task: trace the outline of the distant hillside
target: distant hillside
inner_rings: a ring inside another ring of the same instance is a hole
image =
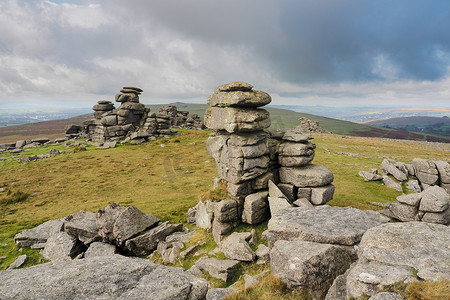
[[[366,124],[379,127],[401,129],[411,131],[431,133],[440,135],[450,137],[450,118],[446,117],[437,117],[417,116],[414,117],[406,117],[392,118],[367,122],[364,123]]]
[[[299,118],[304,117],[318,122],[322,128],[333,133],[352,136],[371,137],[382,137],[386,138],[428,141],[450,143],[450,137],[446,137],[432,134],[412,132],[400,129],[382,128],[325,117],[309,114],[296,112],[291,110],[270,107],[265,107],[270,113],[272,122],[271,129],[275,129],[291,128],[299,125]],[[80,124],[87,119],[92,118],[92,113],[74,118],[36,123],[16,126],[4,127],[0,128],[0,143],[11,142],[22,139],[31,139],[40,136],[46,136],[51,138],[64,136],[64,129],[67,124]],[[174,103],[179,110],[185,110],[197,114],[203,118],[204,113],[208,106],[207,104],[195,104],[178,102]],[[147,105],[153,112],[157,112],[162,105]]]

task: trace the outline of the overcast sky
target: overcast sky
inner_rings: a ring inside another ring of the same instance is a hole
[[[56,0],[40,1],[0,0],[0,109],[40,106],[55,107],[89,107],[99,100],[112,100],[123,85],[131,85],[143,88],[141,102],[148,104],[180,101],[206,103],[206,98],[217,85],[237,80],[245,81],[272,95],[272,104],[323,105],[357,105],[450,106],[450,0],[382,0],[229,0],[225,1],[205,0],[196,1],[180,0],[151,1],[137,0],[72,1]]]

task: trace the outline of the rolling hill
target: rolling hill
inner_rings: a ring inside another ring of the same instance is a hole
[[[431,133],[440,135],[450,137],[450,118],[446,117],[439,117],[417,116],[412,117],[407,117],[391,118],[387,119],[377,120],[366,122],[363,124],[380,127],[388,128],[401,129],[411,131]]]
[[[270,112],[272,122],[271,129],[275,130],[279,129],[296,127],[299,123],[299,118],[304,117],[319,122],[320,126],[326,130],[333,133],[344,135],[366,137],[379,137],[397,139],[417,140],[426,141],[450,143],[450,137],[441,136],[432,134],[425,133],[411,132],[403,129],[383,128],[325,117],[309,114],[296,112],[291,110],[275,108],[269,106],[265,108]],[[92,118],[92,114],[88,114],[73,118],[60,120],[50,121],[14,126],[4,127],[0,128],[0,143],[13,142],[23,139],[30,139],[42,136],[52,138],[64,136],[64,127],[70,124],[81,124],[85,120]],[[195,104],[178,102],[173,104],[180,110],[185,110],[197,114],[202,118],[208,104]],[[162,105],[148,105],[152,112],[157,112]]]

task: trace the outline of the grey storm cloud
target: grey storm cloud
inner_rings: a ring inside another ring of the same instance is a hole
[[[4,0],[0,4],[0,100],[21,94],[28,98],[32,95],[67,95],[77,93],[82,97],[88,95],[110,95],[124,84],[139,85],[155,101],[185,98],[204,98],[216,85],[235,80],[245,80],[276,95],[305,98],[312,95],[341,98],[384,98],[381,91],[391,89],[390,97],[403,97],[423,93],[423,97],[448,98],[448,86],[450,59],[450,2],[446,0],[427,1],[415,0],[386,1],[352,0],[262,0],[236,1],[199,0],[195,1],[177,0],[168,1],[120,0],[44,0],[40,1]],[[419,90],[411,82],[436,82],[436,86],[422,85]]]

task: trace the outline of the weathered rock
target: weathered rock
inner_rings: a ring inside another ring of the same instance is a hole
[[[368,300],[403,300],[404,298],[400,295],[396,293],[392,292],[380,292],[370,297]]]
[[[114,224],[116,220],[123,211],[127,208],[116,203],[112,203],[104,209],[99,210],[96,214],[96,222],[99,234],[102,238],[104,242],[113,242],[114,240],[113,232]]]
[[[270,253],[269,249],[266,245],[262,244],[260,244],[255,252],[257,259],[257,264],[264,264],[270,260]]]
[[[42,137],[40,138],[39,138],[31,140],[31,144],[32,143],[44,144],[50,141],[50,139],[46,137]]]
[[[333,207],[326,205],[311,209],[296,207],[284,210],[279,213],[274,214],[268,224],[269,237],[268,235],[269,246],[273,245],[277,240],[300,240],[331,244],[348,245],[353,245],[359,242],[366,230],[370,228],[389,221],[389,218],[383,216],[377,212],[360,210],[349,207]]]
[[[329,289],[325,298],[325,300],[346,300],[348,299],[346,295],[346,277],[347,279],[348,269],[345,273],[340,275],[336,277],[332,285]]]
[[[383,183],[384,183],[386,187],[396,190],[399,192],[402,192],[402,186],[397,182],[388,176],[386,175],[384,176],[383,177]]]
[[[228,107],[211,107],[206,110],[204,120],[206,127],[215,130],[225,130],[230,133],[241,132],[248,132],[262,130],[267,128],[271,125],[269,114],[269,112],[263,109],[238,108]]]
[[[267,191],[263,191],[246,196],[244,202],[244,208],[242,214],[242,221],[248,224],[257,224],[266,220],[270,214],[269,207],[267,203],[268,193]]]
[[[244,282],[244,288],[247,289],[251,288],[258,284],[258,282],[259,282],[257,278],[248,274],[244,274],[243,276]]]
[[[284,198],[272,197],[268,197],[269,206],[271,215],[277,214],[280,211],[285,209],[292,208],[292,205]]]
[[[196,222],[196,226],[201,228],[208,229],[212,227],[212,225],[214,214],[214,208],[216,203],[210,201],[206,201],[204,202],[200,201],[197,205],[197,209],[195,217],[196,219],[195,224]]]
[[[16,260],[10,265],[8,266],[7,270],[11,270],[17,268],[18,268],[24,265],[28,258],[29,257],[25,254],[18,256]]]
[[[96,222],[96,214],[91,212],[80,211],[80,212],[67,216],[64,220],[64,231],[70,235],[76,238],[86,244],[99,240],[98,230]]]
[[[240,262],[235,260],[223,260],[215,258],[202,257],[196,262],[196,266],[197,266],[202,270],[207,271],[212,277],[228,282],[236,271],[239,266]]]
[[[235,292],[236,292],[236,290],[230,287],[228,288],[215,288],[209,289],[206,296],[206,300],[222,300],[229,295]]]
[[[419,210],[427,212],[435,212],[437,213],[442,212],[448,209],[450,202],[450,197],[446,190],[438,186],[432,186],[427,189],[421,193],[422,198],[420,202]]]
[[[309,202],[311,199],[311,188],[307,187],[305,188],[298,188],[297,195],[297,199],[304,198],[308,200]]]
[[[295,199],[296,201],[297,191],[297,187],[293,186],[295,185],[284,183],[279,183],[277,186],[282,193],[291,204]]]
[[[242,81],[234,81],[220,86],[215,89],[215,92],[223,92],[242,91],[251,91],[253,87],[254,86],[250,84]]]
[[[414,206],[413,206],[398,202],[393,202],[389,204],[387,208],[388,208],[392,214],[393,217],[399,220],[404,222],[417,220],[418,207]]]
[[[450,209],[448,209],[443,212],[438,213],[430,212],[425,212],[421,219],[424,222],[432,223],[436,223],[440,224],[449,225],[450,223]]]
[[[397,168],[395,165],[396,162],[392,160],[384,159],[381,165],[382,169],[388,174],[390,174],[396,179],[401,182],[402,181],[406,181],[407,179],[407,174],[406,174]]]
[[[69,260],[84,251],[85,247],[83,243],[72,236],[64,232],[60,232],[56,234],[49,237],[46,243],[46,246],[42,252],[43,258],[50,260]]]
[[[134,238],[129,239],[125,243],[125,247],[133,254],[137,256],[142,256],[150,254],[157,247],[159,242],[165,240],[167,236],[174,232],[182,230],[182,224],[172,224],[168,221],[158,225],[157,227],[153,228]]]
[[[88,249],[87,250],[84,255],[84,258],[87,258],[99,256],[111,256],[115,255],[118,251],[115,245],[108,244],[100,242],[95,242],[91,244],[90,244]]]
[[[448,162],[444,161],[434,161],[437,171],[438,169],[439,180],[442,187],[442,184],[449,184],[450,182],[450,165]],[[450,193],[450,190],[447,189],[447,192]]]
[[[283,183],[289,183],[294,185],[298,187],[313,187],[324,186],[330,184],[333,180],[333,175],[325,166],[319,165],[310,164],[301,168],[285,167],[281,167],[279,171],[280,177],[280,181]]]
[[[326,203],[332,200],[334,194],[335,188],[336,187],[332,184],[328,184],[328,185],[321,187],[317,187],[311,188],[311,197],[310,202],[315,205],[321,205]]]
[[[207,100],[208,105],[214,107],[260,107],[268,104],[271,102],[271,98],[269,94],[261,91],[235,91],[231,92],[216,92],[209,96]]]
[[[9,299],[141,299],[148,296],[156,300],[186,299],[184,300],[205,299],[207,291],[207,281],[185,273],[182,269],[157,265],[147,260],[129,258],[117,255],[112,259],[108,257],[96,257],[85,259],[62,262],[53,262],[39,265],[24,269],[0,272],[0,299]]]
[[[235,222],[241,219],[240,216],[238,207],[239,205],[238,201],[232,200],[222,200],[216,203],[215,202],[214,211],[214,220],[225,223]]]
[[[312,155],[306,156],[289,156],[279,155],[278,160],[278,161],[281,166],[288,167],[299,167],[304,166],[310,163],[314,158],[314,153],[310,154]]]
[[[293,129],[286,130],[286,131],[282,137],[283,140],[292,142],[301,143],[305,143],[314,138],[312,136],[309,132],[304,132],[298,129],[295,128]]]
[[[365,181],[379,181],[383,179],[383,177],[377,174],[376,174],[369,172],[363,171],[359,171],[359,176],[363,177]]]
[[[303,143],[293,142],[284,142],[279,145],[279,149],[278,150],[280,155],[287,156],[308,156],[314,153],[314,148],[315,150],[316,146],[314,143],[307,142]]]
[[[309,201],[305,198],[300,198],[293,202],[294,206],[298,207],[307,208],[314,208],[314,205]]]
[[[346,280],[347,290],[346,288],[347,297],[359,298],[365,295],[373,295],[382,290],[383,286],[392,285],[395,283],[410,283],[418,280],[414,276],[414,271],[411,267],[399,265],[391,265],[374,262],[365,262],[361,263],[359,262],[352,266],[348,273]]]
[[[226,235],[230,234],[234,229],[240,222],[240,220],[233,222],[221,222],[216,219],[214,219],[212,227],[212,232],[214,240],[216,244],[220,244],[224,237]]]
[[[407,181],[407,188],[408,190],[416,193],[420,193],[421,191],[420,185],[418,181],[419,180],[412,179]]]
[[[396,198],[398,202],[412,206],[418,207],[419,204],[421,199],[422,199],[422,194],[420,193],[415,193],[413,194],[401,195]]]
[[[232,233],[231,235],[225,238],[222,242],[221,247],[222,251],[227,258],[240,261],[254,261],[256,256],[255,252],[251,249],[247,242],[237,233]]]
[[[286,241],[280,240],[275,243],[270,253],[270,259],[272,275],[280,278],[282,282],[286,284],[289,289],[304,289],[311,293],[315,299],[323,299],[334,280],[337,276],[344,273],[349,267],[351,263],[351,259],[346,250],[341,247],[325,244],[302,241]]]
[[[24,147],[27,143],[28,142],[24,140],[20,140],[16,142],[15,146],[16,148],[20,148]]]
[[[393,223],[383,224],[372,228],[367,231],[362,238],[359,247],[359,257],[371,261],[394,266],[407,266],[418,270],[417,275],[420,279],[433,281],[440,280],[450,280],[450,252],[448,247],[450,244],[450,227],[444,225],[419,222],[407,222],[405,223]]]
[[[284,195],[284,194],[272,180],[269,180],[268,184],[269,194],[270,197],[279,198],[283,198],[287,199],[286,195]]]
[[[435,185],[437,182],[439,178],[435,163],[424,159],[414,158],[412,162],[413,167],[415,172],[415,176],[418,178],[421,183],[424,183],[428,185]]]
[[[113,235],[118,245],[124,245],[126,240],[134,237],[138,234],[158,224],[159,223],[159,219],[153,216],[144,213],[135,207],[133,206],[129,206],[118,216],[114,224],[113,229]]]
[[[54,235],[62,230],[63,226],[63,219],[57,219],[55,220],[51,220],[44,223],[36,227],[31,229],[27,229],[15,235],[14,240],[16,244],[20,247],[29,246],[40,243],[45,243],[50,236]]]

